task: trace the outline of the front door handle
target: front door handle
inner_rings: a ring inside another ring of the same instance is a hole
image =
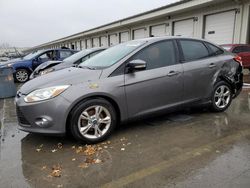
[[[181,72],[176,71],[171,71],[166,75],[170,77],[173,76],[177,75]]]
[[[212,62],[209,66],[209,68],[212,68],[217,66],[213,63]]]

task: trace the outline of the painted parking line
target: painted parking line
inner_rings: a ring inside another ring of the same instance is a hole
[[[115,180],[103,185],[102,187],[105,188],[113,188],[122,187],[139,180],[156,173],[161,172],[161,171],[176,165],[183,162],[200,157],[201,156],[215,151],[216,149],[221,147],[221,146],[230,144],[246,136],[250,136],[250,129],[246,129],[246,130],[239,131],[236,133],[217,140],[208,144],[202,146],[194,149],[183,154],[178,155],[175,157],[157,164],[141,170],[132,173],[128,175]]]
[[[250,83],[244,83],[243,86],[243,88],[250,88]]]

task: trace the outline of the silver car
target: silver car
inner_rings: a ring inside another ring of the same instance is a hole
[[[188,38],[174,37],[157,37],[131,41],[114,46],[83,62],[80,66],[61,70],[35,79],[23,85],[16,95],[16,106],[19,124],[19,129],[27,132],[53,134],[64,134],[69,131],[75,138],[88,143],[100,142],[108,137],[117,125],[122,122],[160,113],[164,113],[181,108],[199,104],[209,106],[213,111],[220,112],[226,110],[234,97],[238,95],[242,88],[242,68],[240,58],[207,41]]]

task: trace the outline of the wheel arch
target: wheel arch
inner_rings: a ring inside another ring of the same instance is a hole
[[[102,99],[106,100],[111,103],[111,104],[114,108],[115,109],[118,123],[118,125],[121,121],[121,110],[116,100],[111,97],[106,95],[100,94],[96,94],[98,95],[88,96],[87,96],[83,98],[78,99],[70,108],[67,115],[66,120],[66,132],[69,133],[70,120],[72,113],[73,109],[77,107],[79,105],[85,101],[92,99]]]
[[[15,71],[14,73],[18,71],[16,70],[24,69],[28,71],[29,71],[30,75],[32,72],[33,71],[29,68],[24,66],[19,66],[21,67],[17,67],[16,66]]]

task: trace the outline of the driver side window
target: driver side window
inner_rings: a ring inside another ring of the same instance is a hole
[[[53,51],[48,51],[38,57],[38,59],[42,62],[48,61],[49,60],[53,60],[54,59],[54,55]]]
[[[172,40],[167,40],[169,41],[164,41],[155,43],[143,49],[133,56],[129,61],[135,60],[139,59],[144,61],[147,63],[146,70],[148,70],[163,67],[172,65],[176,64],[176,59],[175,46]]]

